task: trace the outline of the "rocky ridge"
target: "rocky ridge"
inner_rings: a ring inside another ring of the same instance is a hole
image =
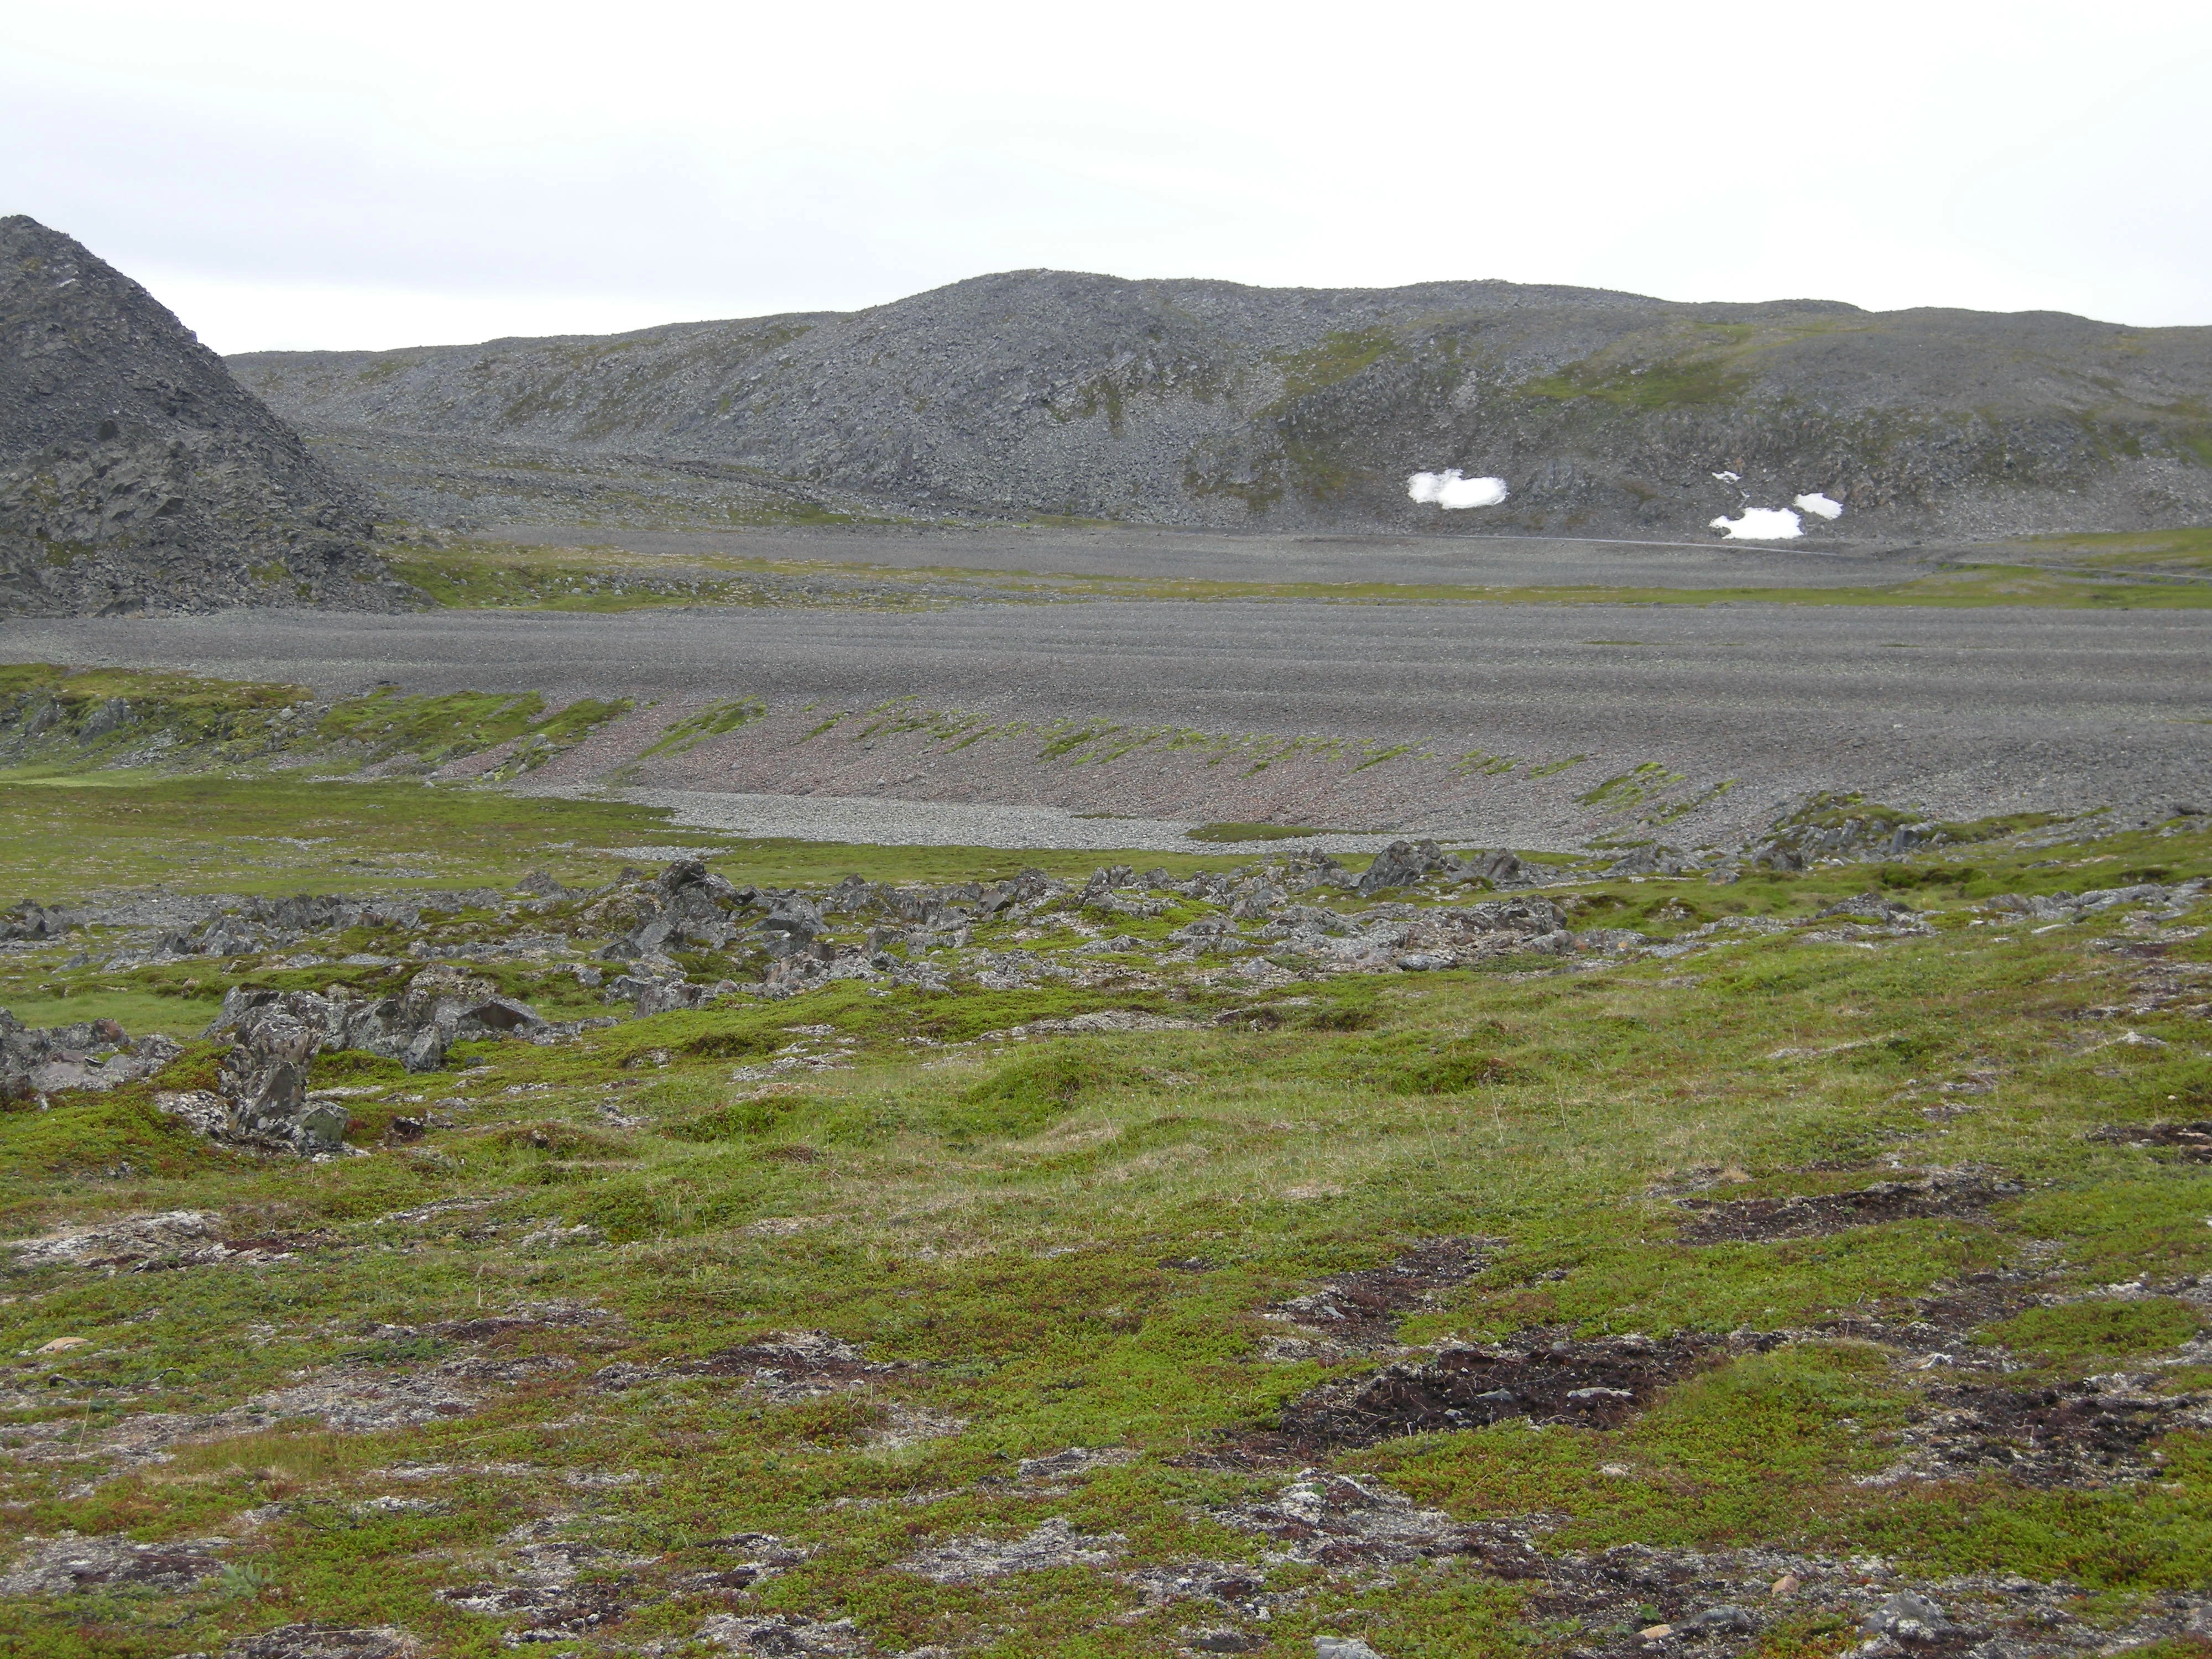
[[[1431,283],[1387,290],[1279,289],[1032,270],[981,276],[868,310],[669,325],[617,336],[520,339],[385,352],[254,353],[231,360],[240,379],[311,431],[371,431],[720,465],[760,486],[844,492],[921,515],[1066,515],[1159,525],[1711,538],[1713,520],[1818,492],[1845,509],[1840,522],[1801,513],[1805,534],[1977,536],[2184,523],[2212,510],[2211,329],[2139,330],[2063,315],[1921,309],[1875,314],[1828,301],[1689,305],[1607,291],[1483,282]],[[1503,502],[1451,511],[1437,489],[1408,494],[1413,474],[1502,480]]]
[[[21,215],[0,219],[0,611],[45,614],[203,610],[238,604],[313,604],[373,610],[400,609],[418,598],[391,575],[368,546],[373,530],[368,507],[149,293],[67,236]]]

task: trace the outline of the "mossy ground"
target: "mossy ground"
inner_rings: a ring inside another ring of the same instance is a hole
[[[1577,925],[1680,933],[1724,915],[1796,919],[1873,885],[1940,911],[1932,935],[1870,941],[1756,934],[1680,962],[1504,961],[1496,971],[1337,976],[1261,991],[1206,978],[933,994],[860,983],[621,1024],[563,1045],[479,1044],[433,1075],[325,1058],[315,1079],[384,1091],[353,1102],[361,1156],[316,1165],[216,1151],[151,1109],[154,1087],[207,1086],[219,1051],[198,1043],[155,1083],[0,1115],[0,1226],[12,1236],[179,1208],[219,1212],[229,1238],[270,1242],[265,1259],[155,1271],[18,1267],[0,1298],[9,1418],[0,1427],[0,1543],[76,1532],[157,1540],[228,1535],[234,1574],[195,1590],[111,1589],[0,1601],[0,1653],[176,1656],[295,1620],[403,1626],[439,1654],[492,1656],[507,1625],[434,1595],[493,1577],[526,1523],[591,1529],[615,1617],[570,1650],[684,1644],[717,1611],[852,1617],[875,1648],[1025,1655],[1173,1654],[1203,1611],[1148,1606],[1120,1574],[1191,1559],[1242,1562],[1281,1595],[1263,1650],[1307,1655],[1315,1632],[1360,1632],[1388,1656],[1567,1653],[1585,1638],[1468,1557],[1366,1572],[1282,1564],[1220,1513],[1287,1478],[1217,1456],[1301,1392],[1381,1357],[1276,1354],[1270,1305],[1441,1236],[1496,1240],[1488,1267],[1400,1328],[1414,1345],[1528,1331],[1792,1334],[1691,1376],[1617,1431],[1522,1423],[1389,1442],[1339,1460],[1465,1520],[1544,1517],[1546,1549],[1773,1547],[1884,1559],[1906,1576],[2004,1571],[2077,1586],[2080,1618],[2122,1624],[2148,1595],[2212,1580],[2212,1442],[2188,1429],[2160,1438],[2156,1478],[2054,1489],[2004,1474],[1873,1485],[1942,1377],[1824,1322],[1893,1318],[1987,1274],[2026,1290],[1959,1336],[2039,1377],[2158,1365],[2198,1329],[2192,1303],[2115,1296],[2212,1269],[2204,1170],[2087,1134],[2105,1125],[2212,1114],[2206,1022],[2178,1005],[2112,1020],[2147,963],[2101,946],[2117,918],[2037,932],[1972,900],[2212,872],[2212,836],[2179,826],[2033,848],[2004,834],[1931,857],[1741,880],[1626,879],[1562,889]],[[437,885],[508,881],[541,863],[573,883],[611,874],[612,845],[680,840],[641,810],[404,785],[128,776],[7,785],[0,881],[53,898],[148,877],[229,891],[397,886],[391,868],[434,866]],[[136,1468],[100,1454],[101,1436],[137,1413],[212,1413],[317,1378],[399,1376],[484,1358],[527,1365],[449,1416],[366,1434],[233,1421]],[[1982,1209],[1762,1243],[1689,1243],[1676,1196],[1818,1194],[1961,1166],[1998,1171],[2019,1189]],[[38,1020],[105,1012],[189,1031],[230,982],[374,985],[384,969],[171,964],[116,976],[59,967],[66,941],[14,959],[0,1001]],[[738,880],[945,879],[1109,860],[782,844],[709,848],[714,866]],[[866,1389],[793,1400],[670,1364],[794,1329],[827,1332],[899,1367]],[[1021,1536],[1050,1518],[1117,1540],[1113,1563],[940,1584],[898,1564],[951,1538]],[[756,1531],[813,1551],[750,1589],[685,1587],[724,1539]],[[1194,1029],[1005,1042],[994,1034],[1101,1007],[1172,1014]],[[1835,1655],[1860,1639],[1840,1617],[1791,1614],[1770,1625],[1766,1651]],[[1130,1449],[1133,1459],[1055,1486],[1015,1479],[1018,1461],[1074,1446]],[[573,1304],[614,1316],[474,1338],[450,1322]],[[553,1015],[598,1008],[572,979],[495,970]],[[2160,972],[2212,963],[2210,933],[2164,945]],[[823,1063],[764,1085],[732,1073],[776,1054]],[[632,1387],[592,1386],[611,1364],[648,1368]],[[384,1144],[401,1113],[433,1125],[421,1139]],[[1131,856],[1180,871],[1226,860]]]

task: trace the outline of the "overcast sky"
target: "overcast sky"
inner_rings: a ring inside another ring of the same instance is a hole
[[[870,305],[988,270],[1037,267],[1324,287],[1483,277],[1619,288],[1686,300],[1825,296],[1882,309],[1923,304],[2067,311],[2139,325],[2212,324],[2212,175],[2202,119],[2212,9],[2203,4],[1459,5],[1123,3],[1103,5],[416,4],[0,3],[0,211],[28,211],[143,281],[216,349],[380,347]]]

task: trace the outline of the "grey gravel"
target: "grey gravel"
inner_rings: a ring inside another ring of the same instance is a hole
[[[1397,823],[1303,817],[1296,798],[1281,800],[1276,821],[1422,833],[1530,848],[1577,846],[1600,825],[1578,798],[1601,781],[1654,761],[1702,787],[1738,781],[1680,834],[1739,841],[1809,790],[1847,787],[1934,818],[2114,805],[2116,821],[2163,817],[2212,775],[2203,665],[2212,659],[2212,612],[2186,611],[2077,611],[1843,607],[1369,606],[1304,603],[1115,603],[977,606],[922,615],[776,611],[641,611],[598,616],[447,611],[412,617],[246,611],[175,619],[24,619],[0,635],[0,659],[173,666],[231,678],[304,681],[326,695],[356,694],[387,678],[415,691],[541,690],[550,696],[626,695],[664,699],[663,719],[682,701],[757,695],[780,708],[864,709],[895,697],[1010,718],[1160,723],[1214,732],[1323,735],[1537,758],[1589,757],[1569,773],[1473,797],[1458,823],[1420,820],[1437,774],[1362,773]],[[1157,775],[1081,768],[1079,791],[1048,792],[1012,744],[975,744],[915,784],[873,770],[827,793],[892,797],[1178,816],[1128,804]],[[1194,793],[1226,776],[1191,772],[1190,816],[1231,817]],[[771,793],[777,778],[720,780],[740,793]],[[549,769],[548,783],[591,781]]]

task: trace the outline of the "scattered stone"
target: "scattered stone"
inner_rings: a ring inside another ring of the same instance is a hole
[[[117,1534],[85,1537],[66,1534],[53,1540],[27,1540],[29,1548],[0,1579],[0,1595],[62,1595],[123,1587],[188,1590],[222,1570],[214,1553],[228,1547],[229,1540],[206,1539],[139,1544]]]
[[[2149,1393],[2135,1379],[2118,1375],[2035,1389],[1972,1382],[1931,1389],[1934,1414],[1900,1432],[1906,1454],[1895,1466],[1862,1484],[1888,1485],[1908,1480],[1938,1480],[1963,1478],[1978,1469],[1997,1468],[2023,1485],[2083,1489],[2149,1478],[2156,1470],[2148,1449],[2150,1441],[2177,1430],[2212,1428],[2212,1399],[2200,1394],[2166,1395]]]
[[[772,1333],[757,1341],[730,1347],[703,1357],[642,1365],[619,1362],[603,1368],[592,1379],[593,1388],[616,1391],[656,1381],[696,1377],[738,1378],[755,1391],[779,1402],[816,1397],[866,1386],[908,1369],[898,1363],[867,1361],[856,1347],[823,1332]]]
[[[697,1629],[694,1639],[719,1645],[733,1653],[760,1656],[860,1655],[872,1650],[849,1618],[823,1623],[797,1613],[757,1615],[726,1613],[709,1616]]]
[[[1238,1529],[1261,1534],[1276,1544],[1276,1559],[1332,1567],[1382,1566],[1471,1553],[1481,1529],[1467,1526],[1443,1511],[1419,1509],[1407,1498],[1374,1481],[1309,1469],[1273,1498],[1212,1510],[1211,1517]]]
[[[1163,1607],[1185,1601],[1204,1601],[1249,1613],[1259,1610],[1265,1590],[1263,1573],[1249,1564],[1201,1559],[1133,1570],[1122,1575],[1122,1581],[1139,1591],[1149,1607]]]
[[[807,1559],[811,1552],[770,1534],[746,1533],[708,1540],[696,1548],[738,1559],[676,1577],[671,1586],[686,1593],[747,1590]]]
[[[286,1625],[258,1634],[234,1638],[222,1649],[222,1659],[412,1659],[422,1651],[418,1639],[396,1626],[349,1627],[313,1623]]]
[[[1384,1659],[1377,1651],[1362,1638],[1316,1634],[1314,1638],[1315,1659]]]
[[[469,1612],[506,1620],[505,1645],[579,1640],[622,1616],[635,1583],[626,1570],[647,1565],[650,1558],[620,1558],[574,1534],[578,1516],[556,1513],[523,1524],[501,1540],[510,1553],[501,1580],[438,1590],[437,1599]],[[586,1568],[612,1576],[580,1579],[580,1573]]]
[[[1183,1638],[1185,1647],[1189,1650],[1200,1653],[1243,1653],[1257,1651],[1266,1645],[1266,1638],[1232,1628],[1219,1628],[1188,1633]]]
[[[1126,1540],[1122,1534],[1086,1534],[1075,1532],[1065,1516],[1047,1519],[1024,1538],[1005,1540],[980,1537],[956,1538],[895,1564],[899,1569],[940,1583],[966,1583],[1016,1573],[1070,1566],[1100,1566],[1111,1563]]]
[[[137,1217],[7,1243],[19,1267],[126,1267],[135,1271],[228,1263],[238,1266],[282,1259],[301,1249],[311,1249],[330,1242],[327,1235],[318,1234],[226,1239],[220,1235],[222,1217],[213,1212],[176,1211]]]
[[[1142,1455],[1134,1449],[1123,1447],[1091,1448],[1071,1447],[1061,1452],[1042,1457],[1020,1460],[1018,1477],[1024,1481],[1055,1481],[1135,1461]]]
[[[0,1009],[0,1102],[37,1099],[68,1090],[108,1091],[155,1074],[182,1052],[182,1044],[155,1033],[132,1040],[118,1023],[107,1018],[46,1029],[26,1028],[5,1009]]]
[[[1938,1642],[1952,1634],[1956,1627],[1933,1601],[1916,1592],[1907,1590],[1891,1595],[1862,1622],[1862,1629],[1870,1635],[1884,1635],[1902,1642],[1919,1644]]]
[[[2161,1120],[2147,1124],[2101,1126],[2089,1132],[2087,1139],[2102,1143],[2150,1150],[2172,1150],[2179,1154],[2179,1162],[2195,1164],[2212,1163],[2212,1121],[2176,1122]]]
[[[1750,1611],[1740,1606],[1721,1605],[1707,1608],[1690,1617],[1680,1628],[1686,1632],[1721,1633],[1749,1634],[1756,1629],[1757,1620]]]

